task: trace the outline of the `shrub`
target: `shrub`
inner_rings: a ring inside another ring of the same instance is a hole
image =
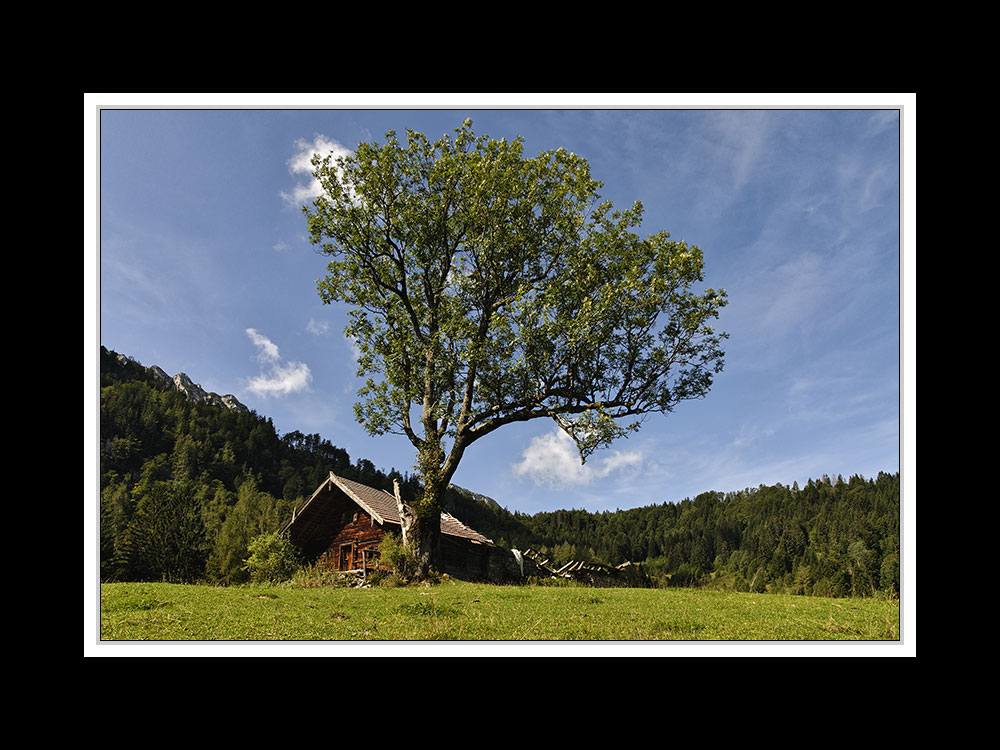
[[[250,574],[251,581],[255,583],[275,583],[285,581],[291,578],[299,566],[297,549],[284,537],[275,532],[255,536],[248,546],[249,555],[242,568]]]
[[[388,586],[395,583],[395,575],[385,570],[379,569],[368,571],[366,582],[371,586]]]
[[[416,559],[411,550],[406,547],[400,535],[393,533],[387,533],[379,546],[380,558],[395,574],[400,581],[406,581],[416,569]]]

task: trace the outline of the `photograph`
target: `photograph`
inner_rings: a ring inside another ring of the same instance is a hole
[[[85,94],[84,444],[85,656],[348,655],[620,656],[915,656],[915,93],[687,94]]]

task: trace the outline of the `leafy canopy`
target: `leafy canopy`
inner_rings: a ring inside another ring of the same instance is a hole
[[[521,138],[510,141],[475,135],[468,119],[462,127],[432,143],[425,135],[408,130],[405,144],[390,130],[384,144],[363,143],[349,157],[314,157],[315,174],[325,191],[305,212],[312,242],[331,259],[317,289],[324,302],[342,301],[353,307],[346,333],[360,348],[358,375],[367,379],[355,406],[357,419],[371,434],[402,433],[442,468],[441,480],[449,480],[466,446],[508,423],[550,417],[575,440],[583,460],[596,449],[638,428],[643,414],[669,412],[682,401],[704,397],[723,365],[722,334],[708,325],[726,303],[724,290],[691,291],[691,284],[704,280],[701,249],[671,240],[665,230],[642,238],[636,232],[644,214],[641,203],[620,211],[601,198],[586,159],[560,148],[525,158]],[[452,443],[447,457],[440,446],[447,437]]]

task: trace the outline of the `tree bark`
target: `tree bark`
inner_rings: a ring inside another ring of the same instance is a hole
[[[441,510],[442,488],[435,483],[425,484],[420,502],[415,508],[402,499],[398,480],[394,480],[394,491],[397,507],[401,521],[403,542],[414,558],[415,568],[406,578],[415,581],[425,580],[432,572],[441,570],[440,522]]]

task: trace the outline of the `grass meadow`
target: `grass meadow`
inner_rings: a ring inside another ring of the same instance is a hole
[[[843,599],[678,589],[642,589],[487,585],[448,580],[439,584],[409,587],[313,588],[280,585],[223,587],[161,583],[109,583],[100,585],[100,642],[246,642],[477,641],[481,642],[572,641],[673,641],[774,642],[801,641],[898,642],[900,637],[900,610],[898,602],[874,599]]]

